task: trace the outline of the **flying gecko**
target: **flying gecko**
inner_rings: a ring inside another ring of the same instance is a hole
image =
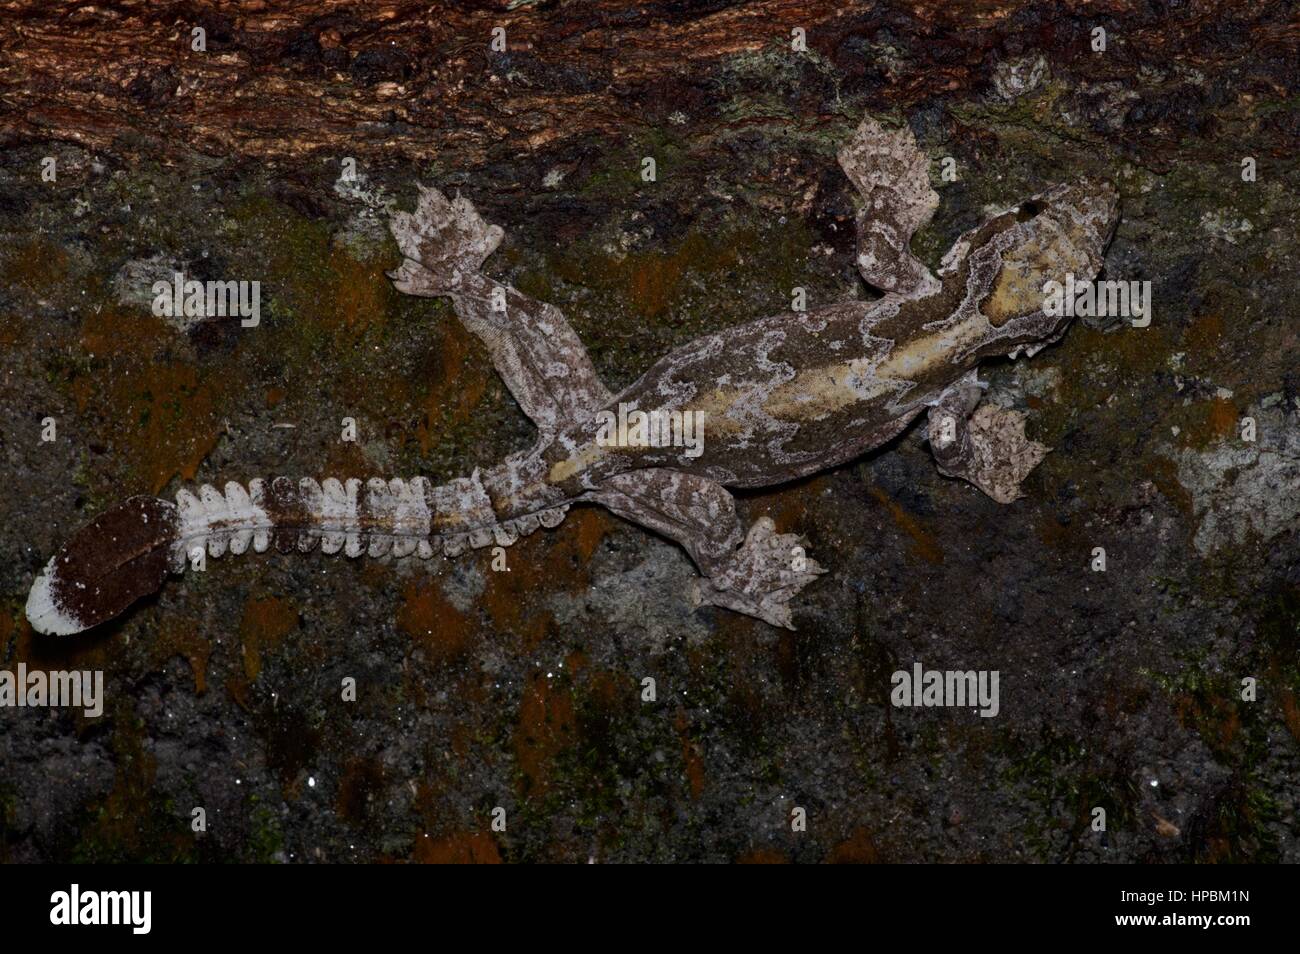
[[[199,557],[267,550],[377,556],[454,557],[470,548],[510,545],[523,535],[558,525],[573,504],[596,504],[680,544],[700,572],[685,597],[793,629],[790,601],[824,570],[765,516],[744,531],[730,489],[778,485],[852,460],[892,440],[925,412],[929,443],[941,474],[966,480],[999,502],[1010,503],[1048,448],[1025,437],[1023,416],[980,402],[979,363],[994,356],[1032,355],[1064,334],[1071,318],[1045,309],[1045,282],[1095,278],[1118,219],[1118,194],[1110,183],[1086,180],[1051,187],[961,235],[933,273],[909,251],[912,237],[933,216],[939,201],[928,180],[928,161],[907,126],[893,131],[867,117],[837,155],[858,196],[856,265],[883,297],[770,316],[698,338],[671,351],[618,395],[604,386],[579,338],[560,311],[486,275],[482,268],[504,237],[500,227],[486,223],[468,199],[421,186],[416,210],[395,214],[390,227],[405,260],[390,276],[406,295],[449,298],[459,319],[486,347],[498,373],[539,432],[534,447],[439,487],[424,479],[277,479],[179,490],[175,502],[138,495],[101,514],[69,539],[33,582],[26,610],[31,625],[42,633],[71,635],[113,618]],[[609,418],[628,409],[699,423],[699,444],[609,439]]]

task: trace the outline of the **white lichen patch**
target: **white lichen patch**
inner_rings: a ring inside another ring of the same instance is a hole
[[[111,286],[116,300],[122,304],[152,310],[154,299],[154,285],[159,281],[171,286],[177,273],[190,276],[185,264],[161,252],[148,258],[130,260],[121,267],[112,279]],[[180,314],[162,316],[165,322],[180,333],[186,333],[194,326],[205,320],[202,315],[186,315],[183,308]]]
[[[1168,451],[1178,465],[1178,482],[1192,494],[1194,511],[1199,523],[1194,540],[1197,549],[1203,556],[1223,547],[1245,543],[1253,533],[1266,541],[1282,533],[1300,528],[1300,413],[1286,413],[1277,407],[1251,409],[1257,423],[1257,441],[1247,442],[1234,435],[1225,442],[1204,450],[1181,448]]]
[[[614,566],[615,558],[603,552],[597,553],[592,587],[582,595],[556,594],[546,601],[548,607],[564,627],[578,631],[597,629],[606,632],[632,635],[651,655],[671,651],[675,639],[683,636],[688,646],[700,645],[708,639],[710,630],[706,620],[695,612],[686,597],[696,577],[686,556],[667,543],[649,538],[630,544],[645,557],[630,567]]]
[[[1049,74],[1047,62],[1043,56],[1039,55],[1034,57],[1023,57],[1018,59],[1001,61],[996,66],[993,78],[993,87],[996,94],[1005,101],[1012,101],[1038,88]]]
[[[1253,230],[1253,225],[1246,217],[1236,218],[1228,214],[1211,211],[1207,211],[1202,215],[1199,223],[1202,230],[1216,239],[1235,245],[1249,236]]]
[[[388,221],[397,208],[396,199],[381,185],[373,184],[359,167],[351,178],[340,177],[333,185],[334,193],[355,207],[344,226],[335,236],[335,242],[360,261],[367,261],[383,255],[388,251]]]

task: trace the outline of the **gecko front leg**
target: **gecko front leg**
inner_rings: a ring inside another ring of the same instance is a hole
[[[980,403],[981,387],[973,372],[943,394],[928,413],[928,439],[940,473],[968,481],[999,503],[1008,504],[1022,496],[1020,484],[1050,450],[1046,445],[1028,439],[1024,432],[1025,416],[1016,411]]]
[[[498,246],[504,234],[500,227],[486,223],[465,197],[448,200],[440,191],[422,186],[415,213],[398,212],[390,227],[406,259],[390,276],[399,292],[424,297],[450,296],[460,322],[484,343],[499,374],[526,414],[535,422],[544,440],[562,426],[586,418],[609,399],[609,391],[599,379],[584,345],[557,307],[535,300],[481,273],[484,262]]]
[[[909,249],[913,235],[930,220],[939,205],[939,198],[929,184],[927,157],[918,147],[910,129],[887,130],[872,118],[866,116],[838,154],[840,166],[863,198],[856,216],[858,244],[857,265],[865,281],[885,292],[917,299],[938,291],[940,282]]]
[[[702,573],[689,594],[694,605],[717,605],[764,620],[775,626],[794,629],[788,602],[825,570],[804,554],[797,535],[776,533],[772,519],[762,516],[743,536],[731,494],[723,486],[707,478],[666,469],[632,471],[615,476],[586,498],[629,520],[660,533],[682,545]]]

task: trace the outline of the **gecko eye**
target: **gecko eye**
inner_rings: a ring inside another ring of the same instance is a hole
[[[1016,214],[1017,221],[1022,222],[1033,218],[1040,214],[1045,208],[1039,201],[1031,200],[1024,203],[1017,209]]]

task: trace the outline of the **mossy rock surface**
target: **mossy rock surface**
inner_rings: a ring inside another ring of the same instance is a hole
[[[0,28],[0,46],[29,52],[23,75],[0,63],[0,136],[0,666],[104,671],[104,716],[0,708],[0,860],[823,861],[1300,861],[1300,313],[1297,54],[1284,3],[1222,10],[1211,28],[1192,4],[1158,14],[1078,3],[876,4],[843,12],[835,3],[458,5],[431,23],[428,4],[398,3],[382,25],[359,13],[262,20],[233,3],[210,4],[208,59],[186,51],[187,22],[170,6],[115,1],[116,25],[96,50],[34,0]],[[1030,359],[987,367],[992,397],[1026,411],[1030,435],[1054,448],[1010,507],[937,474],[916,432],[849,466],[741,499],[744,512],[805,536],[827,575],[797,600],[795,634],[684,602],[691,566],[681,550],[598,509],[510,548],[504,573],[485,550],[439,566],[268,556],[215,560],[103,629],[61,640],[32,634],[21,612],[33,577],[69,533],[123,496],[261,475],[458,477],[530,445],[533,430],[446,303],[398,295],[383,273],[399,260],[384,223],[425,182],[466,194],[508,234],[489,271],[566,312],[611,387],[624,387],[674,345],[787,308],[797,285],[812,305],[871,296],[854,271],[853,198],[834,151],[864,113],[914,128],[944,204],[915,247],[934,266],[959,232],[1053,181],[1095,175],[1120,188],[1123,218],[1106,258],[1106,277],[1152,283],[1151,327],[1077,321],[1061,342]],[[194,278],[260,281],[261,324],[172,322],[151,312],[148,284],[177,269]],[[999,671],[999,715],[891,706],[891,674],[930,668]],[[496,22],[507,26],[508,51],[487,49]],[[792,27],[806,28],[809,51],[790,50]],[[807,810],[808,831],[791,832],[792,808]],[[356,420],[358,441],[340,442],[343,418]],[[209,831],[192,832],[193,808],[205,808]]]

